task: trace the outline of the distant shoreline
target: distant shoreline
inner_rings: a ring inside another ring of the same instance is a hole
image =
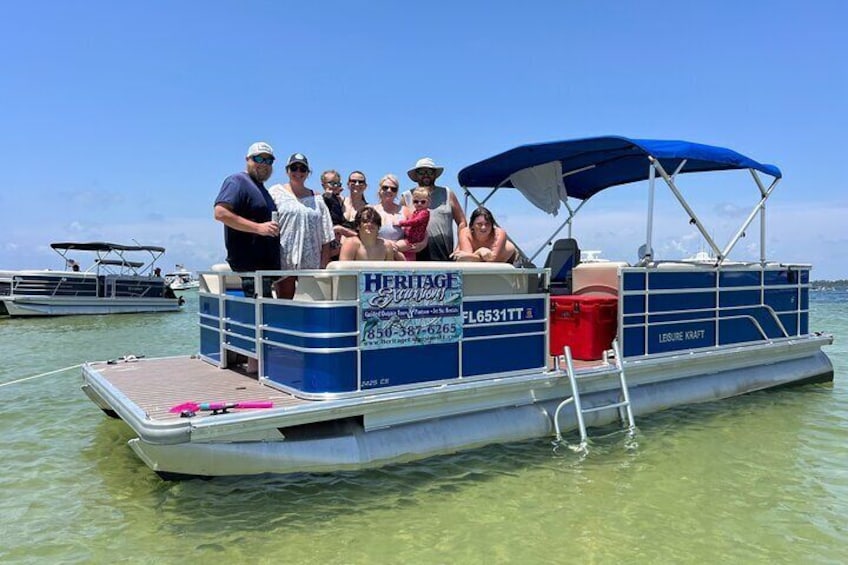
[[[848,280],[841,279],[839,280],[817,280],[809,282],[813,290],[848,290]]]

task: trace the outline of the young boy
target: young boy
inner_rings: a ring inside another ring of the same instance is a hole
[[[409,218],[397,222],[397,225],[403,228],[405,236],[405,240],[410,244],[415,244],[423,241],[427,234],[427,226],[429,221],[430,215],[429,207],[430,203],[429,192],[427,188],[419,187],[412,191],[413,203],[414,210],[412,214]],[[407,261],[416,261],[416,252],[408,251],[403,253]]]

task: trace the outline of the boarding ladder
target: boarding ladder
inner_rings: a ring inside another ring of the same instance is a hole
[[[575,372],[570,347],[566,345],[563,350],[566,362],[566,370],[572,390],[572,396],[562,401],[556,409],[554,420],[557,442],[562,442],[562,437],[559,422],[559,413],[564,406],[573,403],[575,407],[575,412],[581,440],[578,450],[585,451],[587,444],[587,433],[584,418],[585,414],[613,408],[617,408],[623,425],[626,421],[628,433],[632,434],[635,430],[635,424],[630,399],[628,387],[617,341],[615,339],[612,344],[621,392],[620,401],[586,408],[582,407],[578,382]]]

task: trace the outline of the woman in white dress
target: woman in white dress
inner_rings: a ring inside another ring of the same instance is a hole
[[[310,171],[307,159],[303,154],[295,153],[289,159],[286,166],[289,182],[272,186],[268,191],[275,203],[279,217],[281,254],[281,269],[286,270],[318,269],[326,266],[330,255],[330,244],[334,239],[331,217],[322,197],[304,185]],[[277,284],[277,298],[292,298],[295,288],[295,277],[286,277]]]
[[[426,247],[427,243],[426,239],[416,244],[410,244],[404,240],[404,230],[395,224],[399,221],[411,217],[411,211],[406,207],[395,202],[399,188],[399,180],[394,174],[387,174],[380,179],[378,191],[380,202],[373,208],[380,215],[382,223],[379,232],[379,237],[391,242],[395,250],[402,253],[408,251],[417,252]]]

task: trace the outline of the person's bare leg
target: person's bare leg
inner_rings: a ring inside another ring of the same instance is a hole
[[[278,280],[274,283],[275,287],[276,297],[279,299],[291,299],[295,293],[296,285],[296,277],[285,277]]]

